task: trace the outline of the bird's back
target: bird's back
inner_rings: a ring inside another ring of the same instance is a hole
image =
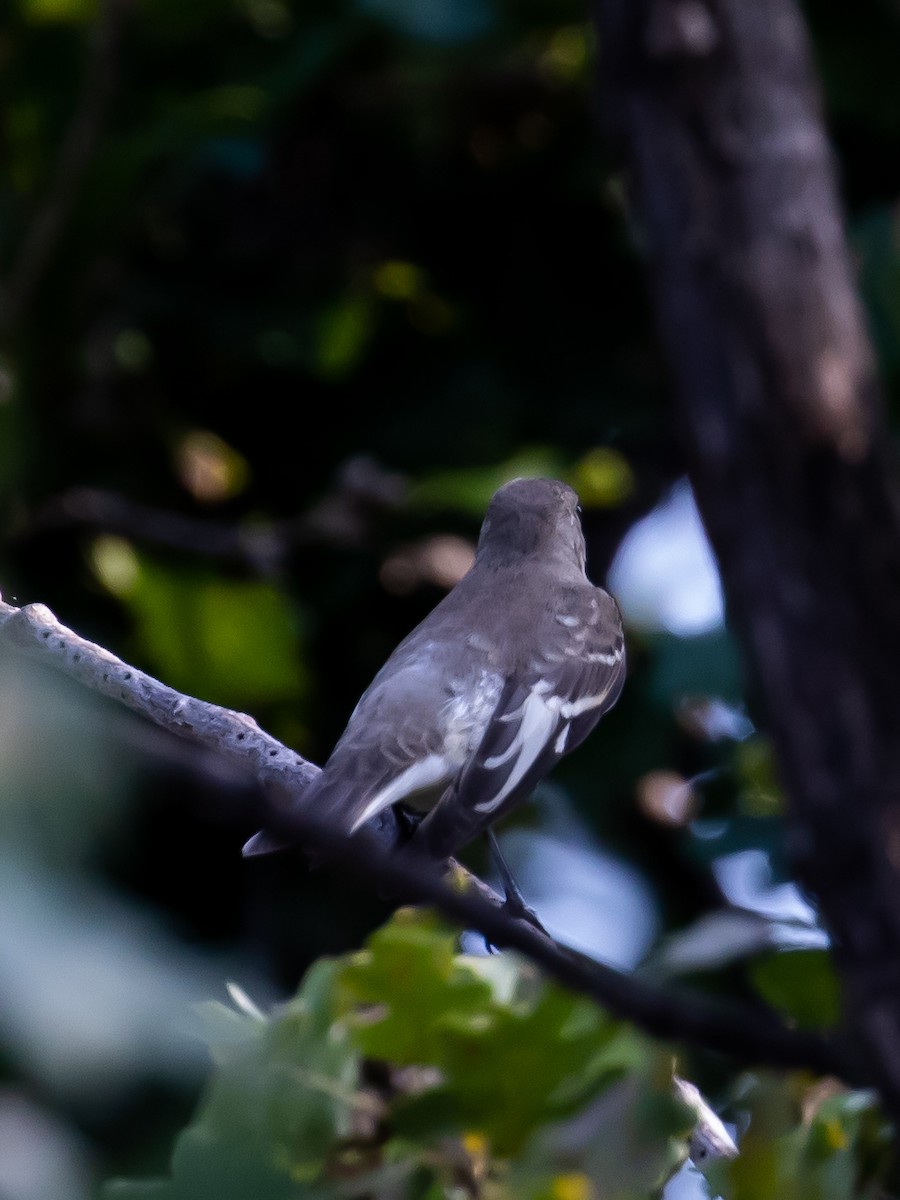
[[[619,612],[610,595],[589,583],[584,571],[585,551],[575,492],[557,480],[514,480],[494,493],[482,526],[473,567],[393,653],[362,696],[325,767],[299,800],[333,825],[349,833],[397,806],[429,813],[415,835],[428,833],[436,854],[453,853],[528,794],[559,757],[578,744],[617,697],[624,671],[624,650]]]
[[[516,602],[523,586],[522,571],[514,567],[494,571],[490,584],[491,605],[480,612],[476,628],[471,621],[471,592],[483,585],[483,580],[467,576],[395,650],[363,694],[324,769],[305,794],[301,803],[313,805],[318,813],[352,831],[394,802],[425,813],[434,807],[470,762],[490,725],[510,678],[539,682],[550,673],[577,674],[582,668],[583,648],[577,639],[583,630],[587,637],[598,621],[611,632],[610,657],[618,618],[614,602],[605,592],[584,580],[574,579],[555,594],[562,606],[539,603],[530,608]],[[579,741],[595,721],[582,718]],[[572,653],[557,649],[561,633]]]

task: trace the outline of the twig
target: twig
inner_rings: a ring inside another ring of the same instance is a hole
[[[250,716],[183,695],[60,624],[50,610],[39,603],[17,608],[0,600],[0,635],[11,644],[40,658],[94,691],[118,701],[164,729],[217,752],[253,775],[264,786],[278,785],[293,791],[303,788],[320,770],[264,731]]]
[[[104,489],[77,487],[53,498],[42,506],[29,521],[19,537],[29,537],[44,531],[73,526],[115,535],[197,557],[242,564],[267,578],[278,574],[288,553],[294,545],[310,538],[302,519],[245,525],[153,507]]]
[[[849,1051],[836,1040],[790,1029],[775,1019],[741,1007],[719,1004],[702,995],[659,987],[638,977],[628,975],[566,947],[526,921],[512,916],[480,891],[452,887],[428,862],[388,850],[370,835],[345,836],[298,806],[289,811],[273,807],[269,824],[274,832],[315,848],[343,869],[409,902],[426,902],[466,927],[477,930],[495,946],[519,951],[565,986],[588,996],[613,1014],[633,1022],[646,1032],[663,1040],[682,1040],[745,1062],[785,1068],[802,1068],[838,1076],[850,1083],[862,1083]]]
[[[241,563],[266,576],[277,575],[290,553],[299,546],[319,543],[354,545],[364,542],[377,516],[398,506],[404,497],[406,484],[401,476],[385,471],[377,462],[359,455],[343,463],[330,490],[308,510],[289,518],[251,524],[235,523],[153,507],[108,490],[83,487],[73,488],[47,501],[28,521],[17,537],[29,537],[44,531],[73,526],[110,533],[190,555]]]
[[[279,575],[291,553],[300,546],[314,544],[358,546],[365,543],[380,515],[401,507],[409,486],[404,476],[387,470],[368,455],[356,455],[342,462],[328,491],[307,510],[288,518],[257,523],[231,522],[154,507],[105,489],[78,486],[50,498],[22,523],[15,536],[20,541],[45,531],[73,527],[113,534],[193,556],[239,563],[267,578]]]
[[[447,916],[479,932],[496,945],[520,951],[559,982],[594,999],[606,1009],[664,1040],[683,1040],[748,1062],[834,1074],[851,1083],[864,1083],[849,1051],[836,1040],[789,1029],[777,1020],[746,1009],[722,1006],[703,996],[661,988],[597,962],[562,945],[527,922],[512,916],[488,887],[466,871],[462,888],[446,880],[430,863],[388,849],[369,834],[348,838],[299,806],[272,805],[268,823],[275,835],[285,835],[321,852],[341,868],[407,901],[427,902]],[[265,733],[250,717],[181,694],[64,627],[43,604],[17,608],[0,601],[0,637],[104,695],[113,698],[167,730],[213,749],[247,769],[272,793],[300,793],[319,769]]]

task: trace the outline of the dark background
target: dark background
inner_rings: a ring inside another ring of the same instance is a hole
[[[643,282],[641,233],[630,224],[619,167],[609,160],[596,93],[596,46],[580,5],[565,3],[242,0],[89,4],[88,0],[21,0],[5,7],[0,40],[2,331],[0,370],[1,587],[6,601],[47,603],[63,622],[181,690],[246,712],[313,761],[322,762],[372,673],[457,574],[492,489],[514,474],[557,474],[582,492],[592,578],[603,582],[625,535],[685,473]],[[243,862],[239,848],[258,821],[258,797],[137,720],[8,657],[0,681],[0,853],[7,865],[0,908],[0,1068],[0,1148],[19,1119],[59,1158],[66,1196],[88,1195],[93,1177],[160,1170],[202,1078],[202,1047],[168,1037],[173,1018],[235,977],[264,999],[289,993],[312,958],[352,947],[389,911],[386,903],[295,859]],[[775,885],[784,878],[779,798],[764,734],[711,736],[703,704],[720,700],[759,723],[727,631],[716,625],[691,637],[631,615],[627,604],[630,674],[621,702],[583,748],[556,772],[545,803],[514,819],[527,879],[548,838],[604,846],[635,886],[636,907],[604,910],[606,923],[637,926],[629,961],[664,952],[671,935],[733,898],[710,864],[744,850]],[[900,261],[896,205],[900,189],[900,13],[894,3],[807,4],[860,275],[889,404],[895,406],[900,358]],[[708,939],[714,972],[685,957],[676,970],[706,987],[752,995],[744,960],[757,947],[755,925],[735,953]],[[691,805],[663,820],[653,798],[701,773]],[[130,978],[141,1002],[119,993]]]

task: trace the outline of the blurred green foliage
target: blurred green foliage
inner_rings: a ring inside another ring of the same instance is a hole
[[[109,1198],[220,1197],[445,1196],[462,1192],[536,1200],[575,1196],[648,1194],[684,1157],[691,1116],[671,1093],[671,1055],[600,1014],[596,1007],[540,980],[532,968],[513,957],[468,958],[455,951],[456,935],[424,914],[402,910],[357,953],[313,967],[293,1001],[265,1017],[243,1001],[243,1012],[217,1005],[208,1007],[216,1072],[198,1112],[174,1150],[171,1183],[111,1184]],[[594,1138],[616,1145],[615,1184],[608,1188],[609,1159],[594,1146]],[[589,1119],[592,1138],[573,1139],[574,1123]]]
[[[393,646],[439,598],[466,559],[488,496],[507,477],[532,472],[564,476],[582,493],[591,576],[602,581],[625,535],[685,472],[621,174],[603,138],[592,30],[575,0],[8,0],[0,18],[0,504],[0,585],[7,600],[47,602],[66,623],[184,691],[243,710],[317,762],[327,754],[360,693]],[[435,1200],[472,1170],[506,1195],[555,1200],[644,1195],[672,1164],[669,1137],[686,1131],[666,1086],[670,1055],[535,976],[514,958],[459,958],[448,932],[406,915],[379,929],[391,906],[344,879],[294,863],[242,864],[238,849],[258,819],[241,788],[123,713],[5,657],[0,664],[0,979],[0,1191],[11,1200],[84,1200],[102,1178],[158,1176],[195,1103],[201,1068],[179,1025],[191,1002],[235,977],[268,1002],[302,993],[264,1018],[219,1010],[213,1080],[175,1155],[172,1182],[130,1185],[135,1196],[295,1196],[392,1187]],[[744,854],[765,865],[763,900],[787,883],[781,792],[758,706],[727,628],[687,636],[628,620],[630,677],[619,705],[516,823],[537,858],[561,841],[608,881],[581,901],[632,934],[632,962],[658,963],[706,991],[773,1007],[799,1026],[829,1029],[841,1016],[840,993],[824,938],[758,913],[735,934],[733,866]],[[893,421],[900,379],[900,88],[895,67],[900,15],[880,0],[806,2],[848,209],[848,223]],[[713,1056],[691,1053],[683,1068],[742,1123],[742,1157],[716,1170],[722,1196],[867,1196],[884,1173],[883,1129],[871,1100],[798,1077],[742,1075]],[[547,905],[584,880],[573,865],[543,883]],[[11,1191],[19,1152],[33,1191]],[[358,1145],[347,1130],[370,1121]]]
[[[547,983],[514,955],[471,959],[456,952],[456,936],[424,914],[402,909],[360,952],[316,964],[293,999],[265,1016],[240,992],[236,1007],[206,1006],[215,1069],[204,1099],[173,1153],[171,1180],[142,1183],[112,1182],[103,1194],[110,1200],[242,1200],[246,1197],[447,1197],[473,1194],[497,1200],[564,1200],[651,1197],[686,1158],[693,1115],[672,1093],[672,1053],[600,1013],[594,1005]],[[766,1195],[827,1200],[875,1195],[887,1162],[888,1132],[869,1096],[829,1086],[817,1089],[797,1075],[786,1080],[741,1080],[735,1088],[736,1108],[754,1116],[739,1159],[711,1164],[711,1174],[726,1199]]]
[[[802,1080],[785,1081],[763,1078],[748,1091],[746,1099],[749,1122],[740,1157],[731,1162],[712,1163],[708,1173],[712,1190],[731,1200],[745,1200],[762,1195],[775,1195],[793,1200],[835,1200],[839,1197],[854,1197],[860,1200],[884,1196],[884,1176],[890,1157],[890,1132],[880,1115],[871,1095],[863,1092],[843,1092],[826,1082],[817,1088]]]
[[[819,1027],[830,1029],[838,1027],[841,1020],[840,990],[828,953],[819,949],[806,949],[792,952],[779,952],[754,963],[751,973],[754,982],[760,993],[778,1010],[782,1010],[796,1027]]]

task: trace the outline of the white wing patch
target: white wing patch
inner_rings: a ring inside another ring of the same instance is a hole
[[[416,762],[398,775],[385,787],[372,798],[354,822],[350,830],[351,834],[356,832],[360,827],[387,807],[418,792],[427,790],[448,782],[456,769],[456,764],[450,764],[443,755],[432,754]]]
[[[595,695],[584,697],[576,701],[561,703],[560,712],[565,719],[570,721],[590,710],[599,706],[606,700],[614,681],[611,681],[609,685],[601,692]]]
[[[527,696],[520,709],[506,715],[501,719],[510,720],[521,714],[518,728],[510,747],[502,754],[486,760],[484,765],[488,770],[502,765],[515,755],[516,761],[501,790],[486,801],[474,806],[478,812],[488,812],[499,806],[506,797],[518,784],[545,748],[557,727],[562,704],[560,697],[553,695],[545,697],[546,687],[541,687],[542,680]]]
[[[624,652],[623,645],[616,650],[608,653],[598,652],[591,652],[586,655],[586,661],[590,663],[600,662],[611,666],[618,662],[622,659]]]
[[[546,679],[538,681],[519,708],[499,718],[504,721],[519,720],[519,726],[509,747],[501,753],[484,760],[483,766],[489,770],[499,768],[514,758],[515,762],[503,786],[497,794],[474,806],[476,812],[487,813],[497,808],[516,787],[555,736],[554,752],[560,755],[564,752],[570,728],[570,722],[587,712],[602,705],[606,700],[614,683],[614,678],[601,692],[568,702],[556,694],[547,695],[548,687]]]
[[[555,616],[555,620],[562,626],[570,628],[577,628],[581,623],[580,618],[574,615],[558,613]]]
[[[502,689],[503,680],[496,672],[484,670],[479,676],[473,689],[468,690],[461,685],[450,694],[440,713],[440,726],[443,733],[442,753],[432,753],[412,763],[398,773],[370,799],[353,823],[349,832],[353,833],[383,810],[398,802],[409,801],[419,793],[437,792],[450,782],[476,749],[495,709]],[[390,754],[385,747],[384,754],[389,761],[398,765],[409,761],[410,749],[398,738],[395,754]]]

